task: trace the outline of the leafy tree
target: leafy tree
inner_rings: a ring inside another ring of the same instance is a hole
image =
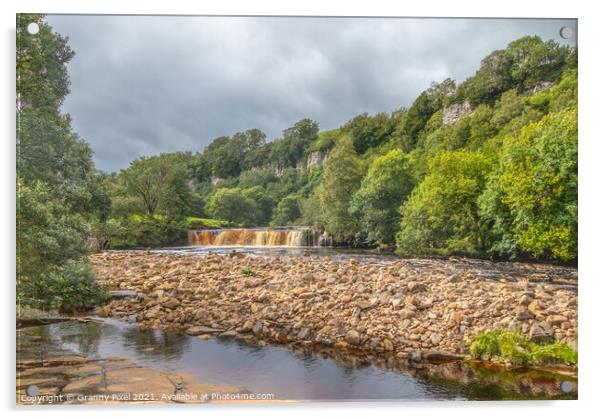
[[[494,51],[482,60],[479,70],[459,86],[455,99],[466,98],[474,105],[485,103],[492,104],[504,91],[515,88],[521,93],[533,88],[540,82],[545,81],[554,82],[558,80],[572,53],[571,47],[561,46],[553,41],[544,42],[538,36],[526,36],[510,43],[506,49]]]
[[[571,260],[577,258],[577,109],[569,109],[548,115],[539,122],[527,125],[518,137],[506,139],[502,153],[499,170],[489,183],[487,191],[480,200],[481,212],[497,235],[492,250],[498,253],[514,255],[522,250],[536,257],[554,257],[565,260]]]
[[[71,259],[78,259],[85,254],[86,227],[84,218],[80,215],[72,213],[64,200],[55,199],[50,188],[41,181],[36,182],[31,186],[26,184],[18,176],[17,183],[17,265],[18,279],[34,280],[41,272],[60,265]]]
[[[355,117],[340,129],[349,136],[357,153],[361,154],[365,153],[368,149],[375,147],[389,139],[394,130],[395,126],[392,121],[386,113],[380,113],[373,116],[364,113]]]
[[[328,159],[324,164],[324,172],[321,182],[315,191],[324,228],[338,242],[352,242],[358,229],[358,219],[349,213],[349,206],[354,193],[359,188],[363,173],[361,162],[356,153],[351,140],[347,137],[342,137],[335,148],[331,152]]]
[[[351,214],[359,217],[362,230],[366,233],[369,240],[384,244],[395,244],[395,233],[399,225],[400,219],[398,208],[410,194],[414,186],[414,180],[408,156],[400,150],[394,150],[385,155],[374,160],[370,166],[366,175],[362,181],[360,189],[354,195],[351,204]]]
[[[225,220],[231,223],[246,225],[253,224],[257,208],[256,202],[251,198],[243,193],[240,188],[220,188],[215,191],[208,199],[206,207],[206,211],[214,218]]]
[[[275,206],[275,201],[265,189],[260,186],[255,186],[254,188],[242,189],[242,195],[254,202],[255,210],[254,212],[247,215],[248,219],[247,224],[255,226],[267,226],[272,216],[273,207]]]
[[[407,135],[409,144],[405,151],[408,151],[413,147],[421,130],[423,130],[432,115],[443,106],[444,99],[453,94],[456,88],[454,80],[447,79],[440,83],[432,83],[430,88],[420,94],[405,114],[403,121],[403,134]]]
[[[17,52],[16,56],[17,74],[17,110],[28,108],[34,109],[44,112],[58,113],[59,108],[69,91],[70,80],[67,71],[67,63],[73,58],[74,53],[69,46],[66,39],[54,32],[51,27],[44,22],[42,14],[17,14]],[[27,31],[28,24],[33,22],[37,23],[40,31],[34,35]]]
[[[283,131],[283,138],[270,144],[270,148],[269,153],[270,161],[278,167],[296,166],[302,159],[306,150],[318,137],[319,127],[317,123],[309,119],[303,119]]]
[[[142,203],[148,216],[160,213],[175,216],[181,216],[185,215],[192,199],[190,189],[186,183],[187,175],[187,167],[181,156],[176,154],[163,154],[152,157],[142,157],[133,161],[128,168],[122,171],[119,176],[127,193],[132,196],[136,196]]]
[[[400,229],[396,237],[399,252],[403,254],[418,254],[439,253],[446,254],[458,252],[476,254],[482,254],[488,244],[487,230],[479,217],[477,200],[485,185],[487,175],[491,169],[491,164],[480,152],[459,151],[445,152],[432,159],[429,163],[429,173],[413,192],[410,197],[401,207],[401,218]]]
[[[88,223],[96,219],[104,219],[108,216],[110,201],[101,176],[95,170],[89,146],[72,131],[70,116],[60,114],[59,109],[69,91],[67,64],[74,55],[64,38],[55,33],[43,20],[43,16],[35,14],[17,14],[17,103],[17,303],[45,308],[82,309],[98,303],[103,298],[90,270],[83,276],[73,275],[76,262],[85,269],[86,240],[89,228]],[[34,35],[27,32],[27,24],[35,21],[41,29]],[[77,289],[78,298],[67,290]],[[61,304],[48,306],[48,299]]]
[[[301,216],[300,203],[300,197],[296,194],[285,196],[275,207],[272,219],[270,223],[273,226],[284,226],[293,224],[299,220]]]

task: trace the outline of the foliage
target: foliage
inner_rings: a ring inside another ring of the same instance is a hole
[[[474,105],[485,103],[491,104],[505,91],[515,88],[521,93],[533,88],[539,83],[543,81],[555,82],[559,79],[571,52],[570,47],[562,46],[552,41],[545,42],[536,36],[526,36],[510,43],[506,49],[493,52],[482,60],[479,70],[459,86],[458,91],[455,96],[455,100],[467,99]]]
[[[240,188],[219,188],[208,199],[206,208],[209,214],[216,218],[225,220],[230,224],[234,223],[244,225],[252,224],[254,215],[257,210],[257,204],[253,199],[245,195]]]
[[[300,203],[300,197],[296,194],[291,194],[283,198],[275,207],[272,219],[270,223],[273,226],[279,226],[292,225],[299,220],[301,216]]]
[[[91,158],[92,152],[89,146],[72,131],[70,117],[60,113],[59,109],[69,91],[68,63],[74,55],[65,38],[53,32],[51,27],[44,22],[42,15],[17,14],[17,100],[16,104],[17,120],[17,302],[22,305],[59,307],[65,310],[77,310],[89,307],[99,302],[98,286],[82,257],[86,251],[86,240],[90,222],[105,220],[109,213],[111,203],[101,175],[97,173]],[[28,33],[26,26],[35,21],[39,26],[39,32],[34,35]]]
[[[174,219],[161,215],[133,214],[125,218],[109,220],[108,225],[113,226],[106,239],[106,243],[107,247],[118,248],[141,247],[154,247],[169,244],[177,241],[183,238],[187,225],[186,221],[182,219]]]
[[[119,179],[127,196],[139,198],[147,214],[151,216],[158,213],[174,216],[184,216],[188,211],[192,198],[191,191],[186,183],[187,169],[183,156],[178,154],[163,154],[156,156],[139,158],[133,161],[127,169],[121,171]]]
[[[204,218],[196,217],[186,217],[187,225],[187,229],[201,229],[205,228],[210,229],[215,229],[227,226],[227,222],[221,220],[215,219]]]
[[[281,137],[268,142],[264,133],[255,128],[214,139],[201,153],[180,152],[138,158],[118,174],[104,175],[95,170],[89,145],[72,131],[70,117],[58,111],[69,89],[67,65],[73,54],[65,39],[53,32],[40,15],[17,15],[17,163],[18,283],[29,286],[42,282],[85,254],[85,241],[93,235],[103,247],[147,247],[171,243],[183,237],[186,228],[219,228],[227,225],[250,226],[305,224],[326,230],[338,244],[397,244],[400,254],[464,253],[478,256],[529,257],[575,260],[577,255],[577,50],[532,36],[523,37],[485,57],[476,73],[458,86],[451,78],[429,85],[408,108],[400,107],[391,113],[359,114],[337,129],[320,132],[317,122],[304,118],[283,131]],[[446,106],[469,101],[472,111],[451,125],[442,123]],[[24,27],[33,20],[40,24],[40,33],[32,37]],[[314,152],[325,158],[323,163],[307,165]]]
[[[431,252],[446,254],[458,252],[476,254],[482,254],[486,241],[486,231],[478,216],[477,198],[484,186],[487,174],[491,169],[491,163],[479,152],[460,151],[441,153],[429,162],[429,174],[413,191],[410,197],[401,208],[401,226],[396,238],[399,252],[405,254],[423,254]]]
[[[514,364],[523,365],[539,365],[551,362],[559,362],[572,366],[576,366],[578,361],[578,356],[576,351],[572,349],[566,344],[556,341],[537,343],[530,341],[527,337],[520,333],[500,330],[488,331],[474,337],[470,345],[470,353],[473,358],[479,359],[485,356],[490,359],[495,359],[503,361],[510,361]]]
[[[392,121],[386,113],[379,113],[372,117],[365,113],[355,117],[340,129],[350,138],[357,153],[362,154],[371,148],[376,147],[388,139],[391,135],[395,127]]]
[[[252,277],[257,276],[257,274],[256,272],[249,268],[246,267],[241,270],[242,275],[246,277]]]
[[[60,265],[71,259],[79,259],[85,252],[86,227],[84,218],[80,215],[71,213],[64,200],[53,198],[50,187],[39,181],[30,186],[26,185],[19,177],[17,183],[17,265],[18,281],[35,281],[46,269]]]
[[[394,244],[395,238],[395,233],[398,228],[400,220],[399,207],[411,193],[415,181],[407,155],[400,150],[393,150],[387,154],[374,160],[368,170],[367,174],[364,178],[358,191],[354,194],[351,204],[351,214],[359,217],[361,227],[367,236],[368,240],[384,244]]]
[[[316,188],[315,192],[322,217],[323,226],[336,242],[349,242],[353,240],[358,227],[357,218],[349,214],[349,206],[354,193],[359,188],[363,173],[361,162],[356,153],[351,140],[347,137],[342,137],[330,154],[328,159],[324,164],[324,172],[321,182]]]
[[[518,137],[507,139],[501,154],[499,170],[491,180],[480,203],[483,216],[491,222],[493,229],[500,237],[494,246],[494,251],[511,252],[517,247],[534,256],[551,256],[565,260],[575,259],[577,252],[577,110],[573,109],[550,114],[537,123],[533,123],[524,128]]]
[[[20,283],[17,288],[17,301],[25,306],[36,307],[46,310],[58,309],[62,312],[76,312],[85,310],[104,303],[107,299],[107,292],[98,284],[93,270],[85,259],[76,259],[68,261],[58,269],[46,271],[40,274],[36,281],[28,281]]]

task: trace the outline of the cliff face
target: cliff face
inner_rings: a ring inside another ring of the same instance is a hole
[[[472,112],[472,107],[468,101],[464,101],[463,103],[459,103],[451,105],[443,109],[442,120],[445,125],[452,125],[464,116]]]
[[[328,153],[328,151],[315,151],[310,153],[307,157],[307,161],[305,167],[306,169],[310,169],[316,166],[320,165],[326,160]]]

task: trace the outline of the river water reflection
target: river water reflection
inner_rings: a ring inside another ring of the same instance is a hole
[[[276,399],[315,400],[457,400],[467,399],[486,400],[510,399],[575,398],[576,394],[563,395],[559,385],[565,378],[554,374],[538,372],[493,372],[459,362],[440,365],[427,365],[417,368],[381,365],[377,366],[353,357],[341,358],[335,354],[311,353],[284,347],[267,346],[263,347],[252,346],[233,339],[215,339],[205,340],[182,334],[170,334],[159,331],[140,332],[135,325],[110,320],[102,322],[69,322],[28,329],[27,333],[35,333],[43,340],[52,341],[65,349],[87,356],[126,356],[141,365],[171,372],[189,372],[200,382],[231,385],[255,393],[273,393]]]

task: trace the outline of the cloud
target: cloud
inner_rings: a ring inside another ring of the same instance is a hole
[[[440,81],[448,77],[460,81],[473,74],[484,56],[514,39],[530,34],[560,41],[558,33],[561,26],[570,26],[576,31],[576,22],[571,20],[496,19],[283,18],[51,15],[46,19],[56,31],[67,37],[76,54],[70,65],[71,91],[62,108],[72,115],[74,128],[93,148],[97,167],[106,171],[120,170],[136,157],[178,150],[200,151],[214,138],[250,128],[260,128],[272,139],[301,118],[308,117],[317,121],[323,129],[336,128],[359,113],[390,112],[402,106],[409,106],[415,97],[433,81]]]

